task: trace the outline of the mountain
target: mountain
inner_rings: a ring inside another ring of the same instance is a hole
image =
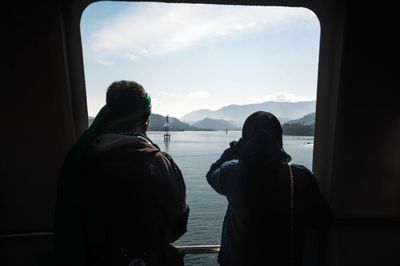
[[[198,128],[190,125],[181,121],[178,119],[173,117],[169,117],[170,130],[173,131],[189,131],[208,130],[206,129]],[[157,114],[151,114],[149,119],[149,123],[148,130],[151,131],[164,131],[164,126],[166,119],[164,116]],[[93,121],[95,117],[93,117],[89,116],[89,127]]]
[[[182,117],[181,118],[182,121],[186,121],[191,122],[199,121],[205,118],[209,118],[213,116],[214,111],[207,109],[200,109],[198,110],[187,114]]]
[[[238,127],[227,121],[222,119],[217,119],[205,118],[201,120],[192,124],[192,126],[194,126],[198,128],[204,128],[214,130],[239,130],[239,127]]]
[[[287,122],[282,125],[284,135],[301,136],[314,136],[315,124],[315,112],[314,112],[307,115],[306,115],[299,119],[293,120]]]
[[[315,123],[315,112],[308,114],[298,119],[294,120],[287,121],[286,123],[295,124],[297,124],[310,125]]]
[[[241,105],[229,105],[215,111],[203,109],[191,112],[183,116],[181,120],[188,122],[193,122],[201,120],[205,118],[222,119],[229,121],[233,121],[236,125],[242,125],[245,119],[254,112],[259,111],[267,111],[273,113],[282,123],[291,120],[300,118],[315,111],[316,105],[316,101],[288,102],[279,102],[269,101],[264,103]]]
[[[193,131],[200,130],[199,128],[192,126],[187,123],[182,122],[178,119],[173,117],[169,117],[169,123],[171,132],[172,131]],[[163,116],[158,114],[151,114],[149,120],[149,125],[148,130],[151,131],[164,131],[164,127],[166,120],[167,119]]]

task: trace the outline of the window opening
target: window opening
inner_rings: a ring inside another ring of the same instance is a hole
[[[191,209],[187,233],[174,244],[181,245],[212,245],[220,243],[223,217],[227,206],[226,199],[215,192],[208,184],[205,176],[210,166],[228,146],[229,142],[239,138],[244,119],[253,111],[260,110],[270,111],[280,119],[284,129],[284,148],[293,158],[292,162],[302,164],[312,169],[313,144],[320,30],[319,21],[313,12],[304,8],[214,5],[206,4],[182,4],[143,2],[95,2],[84,11],[81,22],[82,41],[89,116],[91,120],[105,103],[105,91],[111,83],[118,80],[133,80],[141,84],[152,97],[153,113],[150,119],[149,137],[172,156],[182,170],[187,188],[187,199]],[[216,265],[216,254],[185,257],[186,263],[191,266],[204,259],[207,265]],[[165,141],[165,126],[167,117],[169,141]]]

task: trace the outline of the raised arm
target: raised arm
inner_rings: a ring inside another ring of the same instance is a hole
[[[229,179],[230,174],[238,164],[239,152],[238,142],[234,141],[230,143],[230,147],[224,151],[220,158],[215,162],[211,166],[209,170],[206,175],[207,180],[208,182],[214,190],[223,195],[227,196],[229,193],[230,184]]]

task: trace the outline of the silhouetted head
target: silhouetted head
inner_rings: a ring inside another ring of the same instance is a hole
[[[280,123],[278,119],[271,113],[263,111],[257,111],[249,116],[245,121],[243,127],[242,134],[242,138],[244,142],[250,139],[257,133],[261,131],[268,131],[278,142],[281,147],[282,145],[282,137],[283,131]]]
[[[267,158],[272,161],[278,161],[285,162],[291,160],[290,156],[283,150],[283,143],[282,139],[283,131],[279,120],[271,113],[263,111],[257,111],[249,116],[244,123],[242,131],[242,138],[241,142],[242,148],[241,157],[245,160],[257,160],[260,158]]]
[[[147,123],[149,115],[151,114],[151,108],[150,97],[139,83],[132,81],[123,80],[114,82],[108,87],[106,95],[106,104],[108,108],[109,113],[113,119],[117,119],[123,117],[132,117]]]

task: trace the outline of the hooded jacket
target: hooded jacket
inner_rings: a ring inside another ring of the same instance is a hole
[[[131,133],[117,134],[110,133],[101,135],[94,140],[88,150],[86,161],[85,176],[87,177],[85,187],[86,230],[87,242],[87,257],[88,265],[127,265],[133,258],[145,261],[147,265],[180,265],[182,262],[177,251],[169,244],[175,241],[186,232],[187,221],[189,209],[185,201],[185,184],[181,172],[170,156],[163,152],[144,135]]]
[[[214,190],[226,197],[228,201],[228,205],[223,224],[221,244],[218,261],[222,265],[235,265],[239,266],[256,265],[292,265],[290,261],[291,235],[291,211],[294,211],[294,265],[300,265],[303,259],[302,254],[305,229],[310,227],[319,230],[327,229],[331,215],[330,209],[327,203],[320,193],[317,181],[313,173],[303,166],[295,164],[290,165],[294,178],[294,210],[291,210],[290,197],[291,199],[288,165],[280,163],[290,157],[280,148],[270,134],[262,133],[256,135],[244,145],[241,141],[231,143],[231,147],[224,151],[219,160],[212,164],[207,174],[207,180]]]

